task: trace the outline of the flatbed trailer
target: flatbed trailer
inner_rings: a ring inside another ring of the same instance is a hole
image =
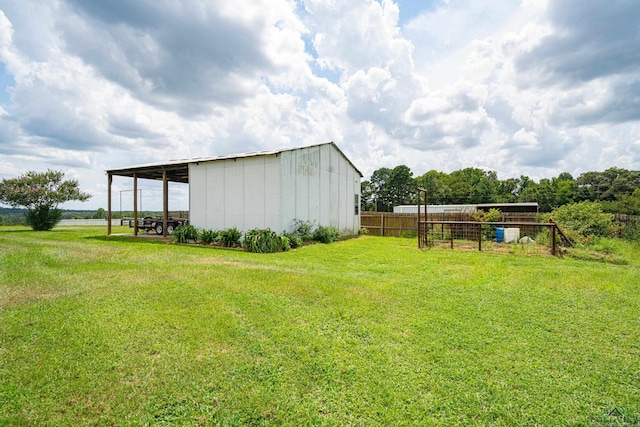
[[[162,218],[148,216],[138,220],[137,223],[138,229],[147,232],[154,231],[158,235],[163,235],[164,227],[164,220]],[[178,226],[186,224],[187,220],[182,218],[177,218],[169,217],[167,220],[167,234],[170,235]],[[133,228],[135,224],[134,218],[122,219],[123,226],[128,222],[129,227]]]

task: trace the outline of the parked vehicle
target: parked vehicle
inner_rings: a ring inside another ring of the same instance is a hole
[[[148,216],[138,220],[138,229],[147,232],[154,231],[158,235],[163,235],[164,226],[164,222],[162,218]],[[185,224],[187,220],[180,218],[175,218],[169,217],[167,220],[167,234],[169,235],[173,233],[174,229],[181,225]],[[134,223],[133,219],[128,219],[129,227],[132,228],[134,227]]]

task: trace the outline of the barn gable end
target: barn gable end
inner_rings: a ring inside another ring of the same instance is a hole
[[[342,234],[356,234],[360,227],[358,207],[360,196],[360,182],[362,175],[332,142],[318,145],[284,150],[193,162],[189,164],[190,204],[190,221],[195,227],[210,229],[222,229],[236,227],[243,232],[253,228],[270,228],[275,231],[292,231],[295,219],[338,228]]]

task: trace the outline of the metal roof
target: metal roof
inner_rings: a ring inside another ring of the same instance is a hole
[[[508,210],[512,212],[532,212],[533,210],[537,211],[539,206],[537,202],[525,202],[523,203],[492,203],[476,204],[477,208],[483,210],[487,209],[496,208],[503,211]]]
[[[183,160],[181,161],[173,161],[161,163],[157,163],[107,170],[107,174],[112,175],[130,177],[134,177],[148,179],[159,180],[163,179],[164,172],[166,172],[167,178],[168,181],[175,182],[188,183],[188,166],[190,161]]]
[[[130,177],[134,176],[145,179],[162,180],[165,172],[167,176],[168,181],[185,183],[189,183],[188,176],[189,178],[188,170],[189,164],[253,157],[276,155],[284,152],[307,148],[317,147],[329,144],[333,146],[347,161],[356,171],[362,178],[363,175],[344,154],[335,143],[330,142],[315,145],[290,148],[260,151],[254,152],[225,155],[210,157],[204,157],[146,164],[122,168],[108,169],[107,174],[112,175]]]

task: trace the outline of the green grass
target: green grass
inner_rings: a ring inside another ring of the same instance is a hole
[[[628,261],[623,265],[564,258],[442,250],[419,251],[414,239],[366,237],[324,245],[310,245],[287,253],[265,254],[169,244],[155,240],[104,236],[104,228],[57,228],[50,232],[35,232],[17,227],[0,228],[0,425],[61,425],[314,426],[458,425],[463,426],[594,425],[604,412],[618,406],[640,415],[640,247],[622,243],[614,249]]]

